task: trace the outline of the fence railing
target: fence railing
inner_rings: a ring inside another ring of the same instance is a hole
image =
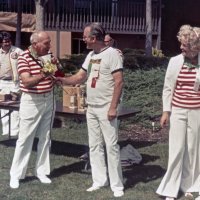
[[[146,34],[146,9],[145,0],[49,0],[45,7],[45,30],[58,30],[78,32],[82,31],[84,24],[95,21],[102,23],[106,30],[112,33],[121,33],[142,34]],[[160,9],[160,5],[159,0],[152,0],[152,28],[153,34],[157,34],[159,30]],[[7,12],[17,12],[17,1],[9,0],[0,0],[0,11]],[[22,0],[22,12],[35,14],[35,5],[34,0]]]

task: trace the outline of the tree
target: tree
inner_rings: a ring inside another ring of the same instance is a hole
[[[36,14],[36,30],[44,30],[44,8],[45,6],[48,1],[49,0],[35,0]]]
[[[146,0],[146,39],[145,50],[146,56],[152,56],[152,0]]]
[[[21,30],[22,14],[22,0],[18,0],[17,3],[17,22],[16,33],[15,46],[19,47],[20,49],[21,45]]]

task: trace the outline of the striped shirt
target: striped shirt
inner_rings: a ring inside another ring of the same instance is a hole
[[[31,73],[29,74],[32,76],[40,75],[42,66],[38,63],[40,63],[40,60],[32,57],[29,50],[26,50],[19,56],[18,61],[18,71],[19,75],[20,75],[25,72]],[[38,84],[33,87],[29,88],[25,87],[20,77],[20,87],[21,91],[29,93],[44,93],[49,92],[52,90],[53,86],[53,82],[52,78],[48,77],[46,78],[41,80]]]
[[[172,105],[176,107],[187,108],[192,109],[196,108],[200,108],[200,90],[196,92],[194,89],[194,85],[196,77],[196,69],[194,68],[190,68],[190,69],[184,64],[178,76],[176,85],[173,96],[172,101]]]

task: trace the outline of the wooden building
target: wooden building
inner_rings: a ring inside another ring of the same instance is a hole
[[[82,40],[82,33],[84,25],[89,22],[101,22],[108,33],[111,33],[116,40],[118,48],[122,49],[127,48],[136,48],[145,49],[146,23],[146,0],[49,0],[45,7],[45,30],[50,33],[52,40],[52,49],[56,55],[61,57],[66,54],[77,53],[81,53],[85,51],[85,45]],[[0,30],[16,31],[16,25],[17,21],[16,17],[17,9],[17,1],[9,0],[0,0]],[[22,0],[22,25],[23,47],[30,43],[26,39],[29,38],[31,32],[35,30],[35,5],[34,0]],[[161,32],[161,0],[152,0],[152,24],[153,46],[160,46]]]

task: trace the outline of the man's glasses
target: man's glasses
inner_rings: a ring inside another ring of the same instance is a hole
[[[84,37],[81,39],[86,40],[92,37],[90,36],[83,36]]]
[[[103,42],[108,43],[112,41],[112,39],[108,40]]]

